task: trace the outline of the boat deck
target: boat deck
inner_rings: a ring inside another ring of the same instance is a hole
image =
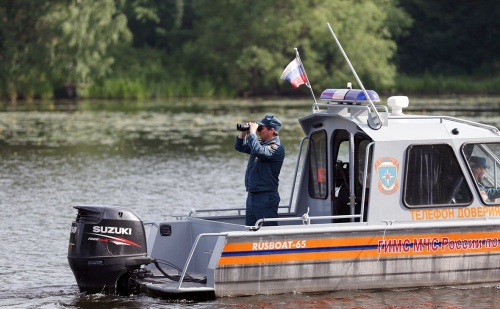
[[[179,300],[202,301],[212,300],[215,299],[215,292],[213,288],[209,287],[204,283],[192,282],[187,281],[182,283],[180,288],[178,281],[171,280],[163,276],[155,276],[138,279],[136,281],[140,287],[140,291],[150,296],[172,300],[172,299]],[[190,276],[197,279],[203,279],[203,274],[192,274],[191,272]]]

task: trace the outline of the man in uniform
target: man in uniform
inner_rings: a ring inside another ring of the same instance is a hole
[[[250,154],[245,175],[245,184],[247,192],[246,209],[246,225],[249,226],[255,225],[256,221],[263,218],[277,218],[280,199],[278,191],[279,177],[280,172],[285,156],[285,150],[279,139],[278,134],[282,124],[279,119],[272,115],[267,115],[259,122],[248,122],[249,130],[243,131],[236,137],[235,144],[235,149],[240,152]],[[277,225],[277,222],[265,222],[265,225]],[[259,139],[257,136],[258,131]]]
[[[485,187],[483,183],[484,177],[485,179],[486,171],[489,167],[486,162],[486,158],[477,156],[471,156],[469,160],[469,164],[471,168],[473,176],[477,183],[482,197],[485,202],[494,202],[498,198],[500,198],[500,188]]]

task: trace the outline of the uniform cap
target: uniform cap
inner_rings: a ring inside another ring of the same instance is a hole
[[[469,162],[469,163],[471,167],[480,166],[487,168],[489,168],[489,167],[486,163],[486,158],[477,156],[471,156]]]
[[[272,115],[267,115],[259,122],[256,123],[262,126],[270,127],[275,129],[275,131],[279,131],[282,125],[281,121],[279,119]]]

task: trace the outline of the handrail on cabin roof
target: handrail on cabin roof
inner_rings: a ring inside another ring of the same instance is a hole
[[[405,115],[391,116],[388,110],[387,106],[377,105],[376,108],[381,109],[388,115],[387,119],[440,119],[441,121],[446,120],[464,124],[480,128],[486,129],[490,131],[495,134],[500,136],[500,130],[494,126],[472,121],[448,116],[417,115]],[[314,103],[312,107],[312,112],[317,113],[323,111],[329,112],[332,107],[341,108],[333,112],[343,116],[339,112],[345,109],[351,109],[350,116],[352,116],[357,112],[362,111],[366,111],[369,117],[371,117],[370,109],[368,105],[364,105],[344,103]],[[319,110],[314,108],[326,107],[328,109]],[[355,113],[352,112],[354,109]]]

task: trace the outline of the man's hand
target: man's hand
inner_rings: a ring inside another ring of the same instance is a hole
[[[250,122],[249,125],[250,126],[249,131],[250,134],[256,134],[257,130],[257,129],[259,126],[258,124],[254,122]]]

